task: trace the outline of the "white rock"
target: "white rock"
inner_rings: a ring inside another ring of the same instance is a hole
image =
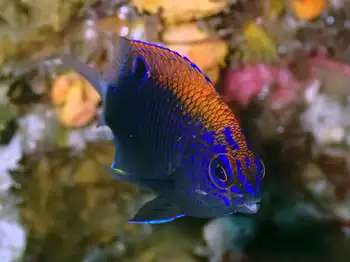
[[[240,251],[243,247],[246,242],[253,234],[255,230],[254,223],[253,219],[248,217],[233,216],[227,217],[217,218],[209,222],[203,229],[203,236],[210,251],[210,262],[217,262],[221,260],[221,256],[226,252],[231,250]]]

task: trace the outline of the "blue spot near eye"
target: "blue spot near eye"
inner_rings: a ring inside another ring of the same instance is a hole
[[[162,219],[157,220],[153,220],[135,221],[131,220],[127,221],[130,223],[143,224],[158,224],[170,222],[176,219],[186,216],[185,214],[180,214],[178,215],[173,217]]]
[[[230,202],[228,198],[224,196],[220,195],[217,196],[217,197],[223,200],[226,206],[230,206]]]
[[[239,180],[243,182],[245,182],[246,179],[245,178],[242,172],[242,167],[241,163],[237,158],[235,162],[236,162],[237,171]]]
[[[255,195],[255,191],[246,181],[244,184],[245,189],[252,195]]]
[[[204,201],[200,200],[198,200],[199,204],[203,205],[204,203]]]
[[[239,189],[233,186],[230,188],[230,191],[233,193],[239,194],[243,194],[243,192]]]
[[[209,77],[206,75],[205,78],[208,83],[212,83]]]

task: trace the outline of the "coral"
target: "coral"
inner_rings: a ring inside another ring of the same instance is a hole
[[[13,59],[17,59],[21,56],[29,56],[33,51],[37,51],[44,47],[53,46],[57,43],[62,32],[69,24],[72,18],[77,15],[82,14],[96,0],[84,1],[76,0],[70,1],[52,0],[48,1],[44,0],[40,1],[17,1],[0,1],[0,16],[2,19],[2,24],[0,24],[2,31],[0,38],[0,62],[3,63]]]
[[[210,72],[213,83],[215,83],[219,73],[220,64],[223,64],[225,58],[228,50],[225,42],[219,38],[211,35],[201,29],[197,23],[188,23],[175,26],[170,26],[165,29],[162,35],[162,40],[166,46],[176,51],[189,58],[207,73]],[[212,55],[202,55],[210,53]]]
[[[21,161],[21,169],[17,169],[11,172],[14,180],[19,186],[13,188],[12,193],[22,200],[19,204],[22,222],[28,229],[28,243],[25,255],[32,261],[42,260],[47,261],[81,261],[90,245],[98,245],[112,243],[119,235],[125,241],[136,236],[141,228],[137,225],[128,224],[127,219],[129,215],[128,210],[136,194],[131,187],[114,180],[104,170],[101,163],[110,160],[114,150],[111,144],[96,146],[90,145],[82,156],[74,156],[66,149],[57,150],[51,153],[38,153],[25,156]]]

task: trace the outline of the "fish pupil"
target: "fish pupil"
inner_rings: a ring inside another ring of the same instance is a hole
[[[220,181],[225,182],[228,180],[228,179],[226,171],[223,166],[219,163],[217,163],[214,168],[214,174]]]

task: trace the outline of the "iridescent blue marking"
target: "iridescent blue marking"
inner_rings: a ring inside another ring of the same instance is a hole
[[[183,56],[184,59],[190,63],[192,63],[190,59],[185,56]]]
[[[249,156],[246,156],[245,159],[246,166],[249,168],[251,166],[251,162]]]
[[[200,73],[202,73],[202,71],[200,69],[195,63],[191,62],[191,66],[195,69]]]
[[[255,195],[255,190],[249,185],[247,181],[244,183],[244,185],[246,189],[251,195]]]
[[[245,189],[250,193],[248,194],[255,195],[255,191],[254,190],[249,184],[247,180],[244,176],[242,172],[242,166],[239,160],[236,160],[236,164],[237,168],[238,177],[244,184]]]
[[[241,162],[237,159],[235,160],[237,169],[238,177],[241,182],[245,182],[246,179],[245,178],[242,172],[242,167]]]
[[[206,75],[205,78],[207,82],[211,84],[212,83],[209,77]]]
[[[231,193],[242,194],[243,194],[242,190],[239,189],[234,186],[233,185],[230,189]]]
[[[129,223],[142,224],[158,224],[170,222],[176,219],[186,216],[185,214],[179,214],[179,215],[172,217],[164,219],[156,220],[152,220],[138,221],[134,221],[130,220],[128,221]]]
[[[240,204],[238,203],[244,200],[244,197],[239,197],[241,198],[237,198],[234,202],[236,204]]]
[[[217,197],[223,200],[226,206],[230,206],[230,202],[228,198],[226,197],[221,195],[217,195]]]

